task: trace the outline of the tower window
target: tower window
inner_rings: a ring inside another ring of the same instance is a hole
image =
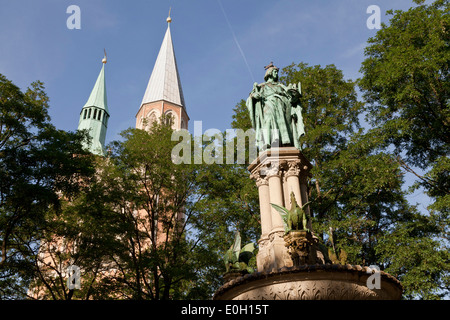
[[[91,117],[91,108],[89,108],[88,115],[88,119],[92,118]]]
[[[96,119],[97,113],[97,109],[94,109],[93,119]]]
[[[97,120],[99,120],[100,122],[101,118],[102,112],[103,111],[99,110]]]
[[[166,125],[171,126],[172,126],[174,121],[173,120],[173,115],[171,113],[167,113],[165,119],[165,121]]]
[[[87,115],[87,109],[84,109],[83,114],[84,112],[83,117],[83,119],[86,119]]]
[[[156,120],[156,114],[154,113],[153,112],[150,116],[149,126],[150,125],[152,125],[155,121],[156,123],[157,118]]]

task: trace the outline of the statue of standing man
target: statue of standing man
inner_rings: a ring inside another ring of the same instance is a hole
[[[301,96],[301,88],[299,82],[298,86],[291,84],[286,86],[278,82],[278,73],[279,69],[271,63],[265,67],[266,71],[264,78],[265,82],[261,84],[254,83],[253,88],[246,102],[252,124],[256,134],[256,142],[259,149],[264,150],[274,146],[293,146],[301,150],[299,139],[305,133],[301,111],[302,111],[299,100]]]

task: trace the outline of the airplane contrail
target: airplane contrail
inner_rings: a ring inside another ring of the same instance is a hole
[[[234,32],[230,22],[228,18],[220,0],[217,0],[220,7],[227,23],[230,30],[232,34],[234,40],[241,54],[249,72],[254,83],[255,81],[255,80],[245,55],[240,45]]]

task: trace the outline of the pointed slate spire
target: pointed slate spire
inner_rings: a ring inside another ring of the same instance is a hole
[[[105,155],[105,142],[107,127],[109,116],[107,101],[105,79],[105,65],[107,61],[105,51],[105,56],[102,61],[103,64],[93,89],[86,103],[82,109],[80,115],[78,130],[88,130],[89,133],[92,139],[91,144],[84,147],[92,153],[103,156]]]
[[[141,105],[162,100],[181,106],[185,108],[184,98],[179,75],[172,40],[170,29],[170,24],[172,20],[169,13],[169,17],[167,18],[168,26],[155,64],[145,92]]]

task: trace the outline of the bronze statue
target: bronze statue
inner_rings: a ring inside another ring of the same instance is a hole
[[[260,150],[264,150],[273,146],[293,146],[301,150],[301,146],[299,139],[304,133],[303,117],[301,113],[302,109],[299,102],[301,95],[301,88],[300,83],[297,85],[290,84],[286,86],[278,81],[278,74],[279,68],[275,67],[272,62],[265,67],[266,71],[264,78],[265,82],[261,84],[254,83],[253,88],[246,102],[253,128],[255,129],[257,145]]]
[[[241,241],[240,232],[236,231],[234,242],[233,244],[226,253],[224,259],[226,270],[226,272],[236,272],[245,271],[249,273],[253,272],[252,268],[248,266],[250,259],[253,257],[255,249],[256,249],[254,243],[250,243],[246,245],[241,249]]]
[[[310,204],[310,202],[305,203],[301,208],[297,203],[293,192],[292,191],[290,196],[291,200],[291,209],[289,210],[285,208],[275,204],[271,203],[272,207],[278,211],[282,217],[285,227],[285,234],[292,230],[303,230],[310,231],[307,226],[308,220],[308,216],[305,211],[306,206]]]

